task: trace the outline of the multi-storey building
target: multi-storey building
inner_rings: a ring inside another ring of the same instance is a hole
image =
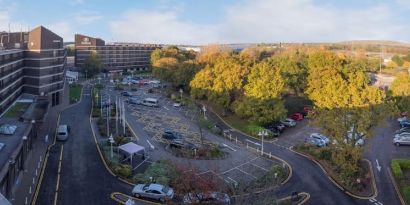
[[[29,32],[0,33],[0,114],[10,106],[21,93],[25,93],[49,97],[52,105],[60,104],[62,91],[64,86],[64,75],[66,60],[66,52],[63,46],[63,39],[59,36],[44,27],[40,26]]]
[[[109,71],[120,71],[125,69],[130,70],[145,70],[149,68],[150,62],[150,56],[153,50],[161,47],[161,45],[151,44],[123,43],[116,43],[106,44],[102,39],[76,34],[75,37],[75,65],[78,67],[82,67],[89,56],[94,53],[98,56],[102,63],[105,70]]]

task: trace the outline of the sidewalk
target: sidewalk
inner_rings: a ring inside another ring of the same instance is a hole
[[[33,143],[33,148],[30,153],[25,163],[25,169],[24,173],[10,202],[17,205],[24,204],[30,204],[33,198],[36,188],[47,151],[48,146],[52,144],[54,140],[55,130],[58,122],[58,118],[60,113],[64,108],[68,106],[69,102],[69,97],[68,99],[69,91],[67,85],[63,93],[62,103],[59,105],[54,107],[50,107],[46,115],[43,123],[39,125],[36,124],[38,130],[37,131],[38,136]],[[46,142],[46,135],[48,135],[48,139]]]

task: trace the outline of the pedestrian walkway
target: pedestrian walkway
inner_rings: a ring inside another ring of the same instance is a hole
[[[58,122],[59,114],[64,108],[68,106],[69,101],[68,96],[68,85],[64,89],[62,101],[60,105],[54,107],[50,107],[46,115],[43,123],[34,125],[38,128],[37,133],[37,137],[35,141],[33,141],[33,148],[30,153],[25,163],[25,170],[19,183],[10,202],[13,204],[30,204],[32,200],[36,190],[43,165],[48,148],[49,145],[53,143],[54,140],[55,130]]]

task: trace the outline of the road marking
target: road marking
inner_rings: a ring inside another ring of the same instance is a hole
[[[146,140],[147,142],[150,146],[150,147],[152,150],[155,149],[154,145],[152,145],[148,139]]]
[[[61,145],[61,149],[60,153],[59,162],[57,176],[56,188],[55,188],[54,205],[58,204],[57,203],[58,194],[59,188],[60,176],[61,168],[62,160],[64,145]]]
[[[250,164],[259,168],[263,170],[268,171],[267,169],[253,163],[250,163]]]
[[[167,107],[163,106],[164,109],[169,110]]]
[[[257,177],[253,176],[253,175],[238,168],[236,168],[237,170],[252,177],[255,179],[257,179]]]
[[[376,161],[377,166],[376,167],[379,172],[381,171],[381,165],[380,167],[379,163],[377,158]]]
[[[377,200],[373,198],[370,198],[369,201],[371,202],[375,202]]]
[[[244,140],[248,142],[249,142],[258,146],[261,146],[261,144],[250,140],[248,139]]]
[[[227,178],[236,184],[238,184],[236,180],[232,179],[231,177],[227,177]]]
[[[222,143],[223,146],[228,148],[229,149],[233,151],[237,151],[235,149],[226,144]]]

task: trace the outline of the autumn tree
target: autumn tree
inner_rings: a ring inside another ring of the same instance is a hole
[[[386,105],[384,92],[375,87],[369,86],[369,78],[362,67],[358,66],[355,62],[348,59],[342,59],[336,55],[328,51],[320,51],[310,55],[308,61],[309,73],[306,93],[311,100],[315,103],[316,109],[315,117],[311,122],[322,129],[324,133],[328,135],[336,143],[337,151],[332,152],[332,160],[340,170],[342,177],[349,178],[356,176],[363,150],[360,146],[356,146],[356,140],[361,133],[367,134],[367,140],[371,135],[371,127],[383,119],[384,115],[390,107]],[[352,132],[350,139],[348,136],[348,132]]]
[[[397,105],[401,112],[402,111],[410,111],[410,75],[406,73],[401,73],[403,74],[398,75],[391,85],[390,88],[392,95],[395,99]]]

